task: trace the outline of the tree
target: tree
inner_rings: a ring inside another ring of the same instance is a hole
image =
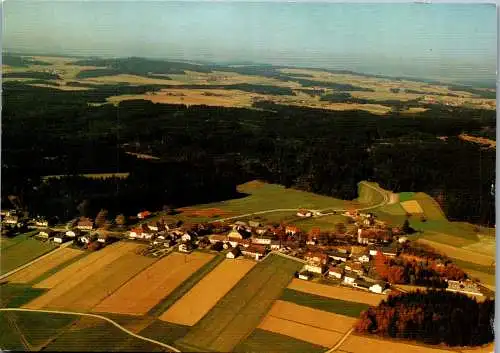
[[[97,214],[95,221],[96,226],[99,228],[103,227],[107,221],[108,211],[104,209],[100,209],[102,210]]]
[[[115,219],[115,223],[121,228],[122,227],[126,224],[126,218],[123,214],[119,214]]]
[[[402,229],[402,231],[406,234],[410,234],[414,233],[414,229],[411,227],[408,219],[406,219],[403,224]]]

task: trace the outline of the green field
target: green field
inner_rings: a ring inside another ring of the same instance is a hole
[[[340,215],[333,215],[329,216],[325,216],[320,218],[305,218],[299,219],[292,223],[304,231],[309,231],[315,227],[319,227],[323,231],[331,231],[335,230],[335,226],[337,223],[341,223],[345,224],[348,229],[349,227],[347,224],[348,217]]]
[[[296,304],[320,310],[357,318],[359,317],[361,312],[369,308],[368,304],[359,303],[336,299],[319,296],[318,295],[301,292],[286,288],[281,296],[280,300],[292,302]]]
[[[6,283],[0,285],[0,307],[19,307],[25,304],[44,293],[46,290],[42,289],[33,288],[27,285]]]
[[[413,199],[413,198],[415,194],[414,192],[402,192],[398,194],[399,196],[399,201],[402,202],[407,201]]]
[[[325,351],[324,347],[316,345],[306,342],[287,336],[260,329],[255,329],[250,336],[249,336],[243,341],[235,347],[233,351],[237,353],[260,353],[264,352],[271,353],[320,353]]]
[[[384,201],[384,198],[379,191],[383,191],[382,190],[377,183],[369,182],[364,183],[373,187],[366,187],[365,185],[361,184],[358,185],[358,192],[360,196],[355,200],[363,204],[370,205],[375,205],[380,203]]]
[[[0,274],[6,273],[50,251],[56,247],[54,244],[46,242],[41,242],[31,238],[26,238],[15,243],[12,243],[5,248],[0,249]]]
[[[180,325],[159,320],[155,320],[149,326],[142,330],[139,334],[145,337],[169,344],[175,346],[174,342],[179,339],[185,336],[189,332],[190,328],[189,326]]]
[[[210,272],[219,264],[225,259],[225,253],[220,253],[212,259],[206,264],[193,274],[185,281],[172,292],[168,297],[163,300],[149,311],[149,314],[155,316],[159,316],[169,308],[192,288],[204,277]]]
[[[225,296],[221,299],[203,319],[199,321],[185,337],[174,344],[182,350],[193,351],[232,351],[235,346],[252,332],[258,325],[270,308],[274,300],[278,299],[292,278],[294,273],[302,267],[301,263],[276,255],[271,255],[258,264]]]
[[[61,264],[51,269],[43,274],[39,277],[30,282],[31,286],[41,282],[46,279],[65,268],[66,267],[78,261],[86,256],[90,254],[90,252],[83,252],[83,253],[73,258],[68,260]]]

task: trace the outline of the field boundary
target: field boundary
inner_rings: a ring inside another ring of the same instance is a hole
[[[0,311],[4,311],[6,312],[13,311],[34,312],[47,313],[67,315],[80,316],[84,316],[96,318],[106,321],[110,323],[122,331],[130,335],[139,339],[153,343],[173,351],[181,353],[181,351],[172,346],[143,336],[138,335],[128,330],[120,325],[114,321],[104,316],[93,314],[74,312],[57,311],[49,310],[36,310],[32,309],[10,308],[0,308]]]

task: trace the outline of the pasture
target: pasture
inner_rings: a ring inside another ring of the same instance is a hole
[[[296,339],[292,337],[257,328],[243,341],[235,347],[233,351],[237,353],[258,353],[262,352],[277,353],[324,353],[325,348],[316,344],[314,344]]]
[[[239,281],[242,278],[254,267],[255,262],[251,260],[240,258],[242,259],[227,259],[222,262],[162,315],[158,319],[182,325],[192,326],[202,319],[220,299],[230,291]],[[204,299],[200,303],[200,298]]]
[[[332,347],[348,331],[352,328],[357,319],[315,309],[299,305],[284,301],[277,300],[258,328],[293,337],[300,340],[326,347]]]
[[[270,255],[259,263],[228,292],[192,329],[185,337],[175,343],[181,350],[198,351],[232,351],[235,346],[252,332],[256,328],[271,306],[273,301],[279,297],[283,289],[287,286],[295,271],[301,268],[301,263],[276,255]]]
[[[68,248],[64,248],[55,253],[50,254],[46,257],[39,261],[35,264],[15,273],[7,278],[8,281],[12,283],[28,283],[33,281],[38,278],[45,273],[82,254],[83,254],[83,251],[75,249]]]
[[[287,289],[291,289],[295,291],[312,294],[317,296],[343,300],[358,303],[367,304],[373,306],[379,305],[380,301],[386,298],[386,296],[340,286],[334,286],[305,281],[297,279],[293,279]]]
[[[7,246],[4,248],[2,242],[2,247],[0,250],[0,274],[5,274],[53,250],[57,247],[55,244],[47,242],[41,242],[31,238],[24,238],[19,241],[14,241],[11,243],[7,242]]]
[[[354,302],[349,300],[350,298],[346,296],[343,300],[325,297],[314,294],[293,290],[287,287],[280,298],[280,300],[300,305],[306,307],[317,309],[326,312],[338,314],[349,317],[358,318],[363,310],[368,309],[369,305],[364,303]]]
[[[141,272],[100,303],[93,308],[94,312],[105,312],[134,315],[144,315],[179,286],[191,275],[209,261],[214,255],[198,252],[194,252],[190,254],[183,254],[175,252],[159,260],[152,265]]]
[[[453,259],[458,259],[464,261],[471,262],[479,265],[486,266],[491,266],[495,262],[495,258],[494,254],[488,255],[480,253],[437,242],[426,239],[418,239],[417,242],[423,244],[428,245],[435,249],[441,253]]]

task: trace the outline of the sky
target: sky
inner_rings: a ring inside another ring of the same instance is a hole
[[[295,3],[283,2],[201,1],[73,1],[7,0],[3,5],[3,48],[11,51],[96,56],[139,56],[180,60],[224,62],[250,62],[350,70],[368,73],[461,81],[495,81],[497,45],[496,8],[492,5],[478,4],[438,4],[449,0],[436,0],[431,5],[408,3],[376,4],[309,2],[304,0]]]

